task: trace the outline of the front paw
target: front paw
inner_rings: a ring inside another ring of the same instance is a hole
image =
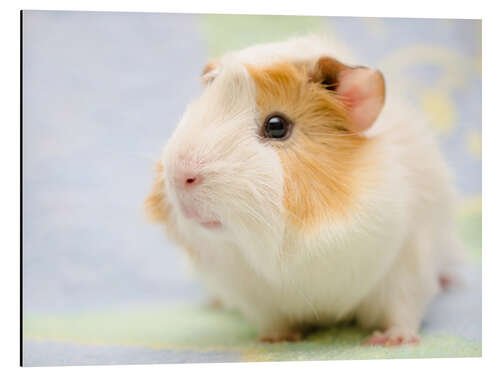
[[[415,344],[419,343],[420,339],[418,335],[414,332],[410,330],[406,330],[398,327],[392,327],[382,333],[379,331],[375,331],[370,338],[362,343],[361,345],[382,346],[400,346],[406,344]]]
[[[288,331],[276,333],[266,334],[261,335],[259,339],[260,342],[269,343],[290,342],[294,342],[301,341],[303,337],[301,332],[295,330],[292,330]]]

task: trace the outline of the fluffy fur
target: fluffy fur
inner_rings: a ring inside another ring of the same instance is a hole
[[[304,326],[333,324],[342,320],[355,319],[363,326],[383,330],[367,342],[373,344],[397,344],[417,341],[420,321],[429,302],[439,289],[439,276],[443,269],[459,256],[460,246],[453,221],[454,194],[450,174],[432,136],[416,115],[395,97],[387,97],[385,106],[374,125],[362,134],[349,130],[353,106],[347,105],[343,98],[312,78],[315,65],[323,57],[334,57],[336,50],[329,41],[315,36],[261,45],[228,54],[206,67],[203,80],[208,84],[202,95],[190,104],[162,154],[153,190],[146,202],[152,218],[165,226],[171,239],[187,250],[203,283],[225,306],[236,308],[254,322],[264,340],[273,341],[298,339]],[[263,119],[273,110],[283,113],[295,121],[290,139],[283,141],[263,139],[261,133]],[[187,164],[203,181],[192,189],[180,189],[172,181],[179,168]],[[192,206],[203,220],[221,222],[220,228],[208,228],[182,214],[184,205]]]

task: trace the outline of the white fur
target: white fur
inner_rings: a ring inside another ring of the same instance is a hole
[[[187,245],[200,256],[193,264],[207,288],[227,306],[237,308],[256,324],[262,336],[283,337],[296,323],[329,324],[355,316],[363,326],[386,329],[389,335],[415,336],[427,304],[437,291],[439,272],[458,253],[459,243],[453,222],[453,193],[451,177],[434,140],[418,117],[394,96],[387,97],[384,110],[366,135],[375,139],[379,150],[379,161],[373,168],[378,182],[367,191],[346,221],[327,220],[313,232],[305,234],[286,225],[283,216],[283,171],[276,151],[257,137],[259,127],[254,83],[242,64],[267,65],[277,61],[312,61],[324,55],[337,56],[342,62],[352,62],[336,54],[335,48],[323,38],[307,37],[276,44],[260,45],[223,56],[211,82],[200,97],[190,105],[164,151],[162,159],[165,166],[167,195],[173,206],[173,224]],[[203,163],[204,183],[190,196],[205,217],[222,221],[222,228],[207,229],[184,217],[179,209],[178,192],[174,189],[170,177],[183,154]]]

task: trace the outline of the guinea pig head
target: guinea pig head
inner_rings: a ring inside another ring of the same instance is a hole
[[[164,149],[160,163],[159,179],[164,183],[158,185],[152,196],[158,196],[158,190],[165,194],[181,230],[187,233],[201,230],[205,235],[237,239],[257,233],[257,241],[272,237],[274,242],[282,235],[284,223],[282,217],[283,174],[279,158],[274,150],[260,141],[255,93],[255,85],[247,69],[241,64],[228,64],[221,69],[216,78],[208,82],[201,96],[189,105]]]
[[[164,195],[185,226],[216,234],[232,235],[242,241],[274,241],[278,248],[288,228],[298,231],[307,231],[336,215],[345,215],[354,204],[366,169],[369,141],[363,134],[375,121],[384,103],[384,80],[379,72],[371,69],[349,67],[328,56],[313,61],[303,62],[280,62],[263,66],[234,62],[222,64],[212,63],[206,68],[203,79],[207,86],[201,96],[189,105],[163,152],[155,188],[151,197]]]

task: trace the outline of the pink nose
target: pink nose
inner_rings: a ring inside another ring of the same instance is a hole
[[[174,174],[174,182],[175,186],[179,189],[187,189],[191,188],[200,184],[202,180],[202,177],[199,170],[200,168],[199,164],[190,162],[183,161],[177,165]]]

